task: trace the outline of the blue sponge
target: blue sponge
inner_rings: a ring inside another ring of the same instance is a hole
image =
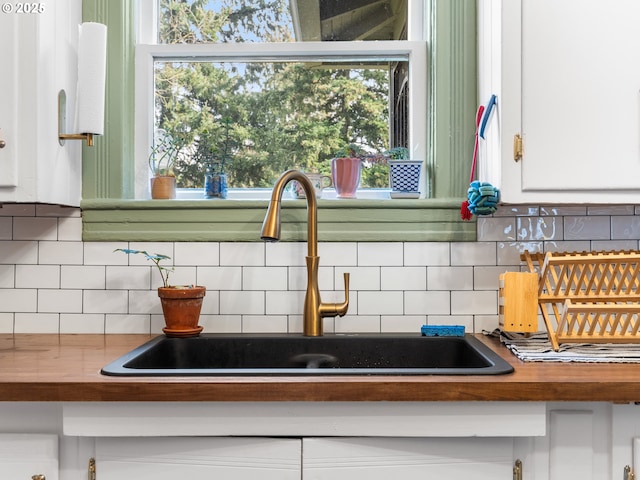
[[[422,325],[421,330],[422,336],[428,336],[432,337],[441,336],[454,336],[461,337],[465,335],[465,327],[462,325],[444,325],[446,326],[438,325]]]

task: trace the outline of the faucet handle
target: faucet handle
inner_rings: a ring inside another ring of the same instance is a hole
[[[346,272],[342,275],[344,275],[345,298],[344,302],[340,303],[321,303],[319,306],[319,313],[321,317],[328,317],[343,316],[347,313],[349,304],[349,282],[350,274]]]

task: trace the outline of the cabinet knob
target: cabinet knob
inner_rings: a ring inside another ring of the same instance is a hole
[[[0,129],[0,149],[4,148],[6,146],[6,142],[5,141],[2,137],[2,129]]]
[[[36,475],[31,476],[32,480],[46,480],[46,479],[45,475],[41,474],[36,474]]]

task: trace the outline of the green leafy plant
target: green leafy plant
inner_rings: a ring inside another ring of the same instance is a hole
[[[404,147],[394,147],[383,154],[390,159],[395,160],[409,160],[409,152],[408,148]]]
[[[233,136],[234,130],[234,125],[230,117],[224,117],[220,122],[219,127],[214,133],[206,130],[203,132],[205,136],[197,141],[196,148],[196,158],[204,164],[207,172],[215,174],[226,173],[226,169],[233,159],[234,140]]]
[[[174,270],[174,267],[166,267],[159,263],[163,260],[169,260],[171,257],[161,254],[150,254],[147,252],[142,250],[126,249],[117,249],[113,252],[119,251],[128,254],[140,254],[145,256],[147,260],[153,262],[158,269],[162,279],[164,288],[170,286],[168,282],[169,276]]]
[[[173,169],[175,163],[182,151],[183,142],[174,138],[164,130],[158,128],[154,133],[154,140],[149,159],[149,166],[154,176],[175,176]]]

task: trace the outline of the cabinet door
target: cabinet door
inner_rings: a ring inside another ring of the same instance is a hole
[[[17,45],[18,25],[19,15],[3,14],[0,17],[0,45],[6,46],[0,49],[0,65],[2,65],[2,73],[0,77],[0,139],[5,142],[5,147],[0,149],[0,188],[7,187],[15,187],[17,183],[17,152],[16,129],[18,117],[18,104],[16,96],[18,81],[18,62],[20,53],[17,48],[6,48]]]
[[[304,438],[303,476],[304,480],[387,480],[392,479],[413,480],[436,479],[459,480],[511,480],[513,471],[513,440],[508,438],[311,438]]]
[[[47,480],[58,480],[58,435],[32,434],[0,434],[0,478],[8,480],[17,480],[30,479],[34,475],[41,474],[45,476]]]
[[[158,437],[154,438],[100,438],[96,440],[96,472],[98,480],[200,480],[204,478],[218,478],[228,480],[300,480],[301,441],[296,439],[245,438],[211,437]]]
[[[500,111],[497,121],[491,125],[501,137],[501,176],[499,180],[503,200],[510,203],[541,201],[567,203],[636,202],[640,200],[640,62],[634,61],[640,50],[640,30],[636,24],[640,14],[640,3],[636,0],[618,0],[611,2],[592,0],[521,0],[502,2],[501,34],[503,38],[498,47],[501,51],[500,80],[484,83],[482,98],[497,92]],[[513,156],[513,139],[515,134],[521,134],[523,139],[523,159],[515,163]]]

